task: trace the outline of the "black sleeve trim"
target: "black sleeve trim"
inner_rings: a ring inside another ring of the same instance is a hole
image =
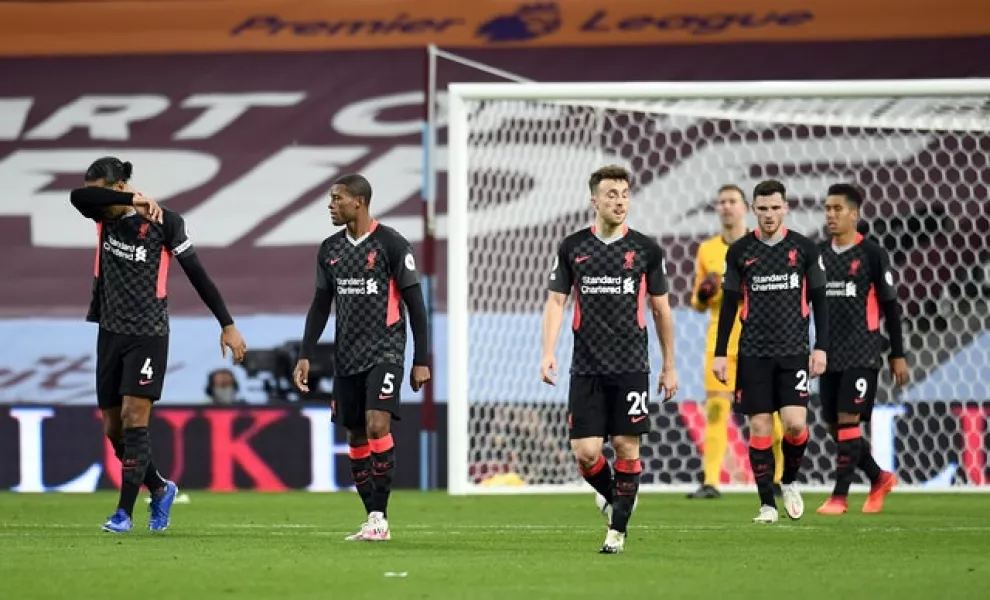
[[[814,349],[826,351],[830,345],[829,321],[828,317],[826,287],[818,287],[808,291],[812,305],[816,336]]]
[[[717,337],[714,356],[719,357],[726,357],[729,339],[734,325],[739,302],[741,296],[740,292],[733,290],[723,290],[723,298],[718,320]]]
[[[890,358],[903,358],[905,355],[902,328],[898,300],[891,300],[880,304],[883,310],[885,323],[890,343]]]
[[[187,253],[179,256],[178,260],[191,284],[222,327],[233,324],[233,320],[219,291],[206,272],[198,256],[194,253]]]
[[[134,193],[122,192],[106,188],[90,186],[73,189],[70,193],[70,202],[84,217],[95,219],[102,218],[104,209],[113,206],[133,206]]]
[[[417,366],[429,366],[428,319],[425,303],[422,292],[421,285],[417,283],[402,290],[401,294],[408,311],[409,319],[414,339],[414,355],[413,364]]]
[[[324,331],[329,318],[333,299],[333,292],[328,289],[318,287],[315,292],[313,300],[307,313],[301,350],[299,358],[309,360],[314,354],[316,345]]]

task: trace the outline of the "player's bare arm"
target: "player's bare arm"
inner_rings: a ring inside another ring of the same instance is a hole
[[[543,382],[550,385],[556,385],[555,381],[558,371],[555,355],[555,349],[560,329],[562,325],[567,295],[559,292],[549,291],[544,310],[542,330],[543,334],[543,348],[541,366],[541,374]]]
[[[679,386],[675,363],[673,314],[669,302],[669,295],[650,296],[650,305],[656,331],[663,355],[663,364],[658,383],[658,391],[662,396],[664,401],[670,400],[677,393]]]

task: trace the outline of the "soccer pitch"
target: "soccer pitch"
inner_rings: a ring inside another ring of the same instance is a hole
[[[591,495],[450,497],[443,493],[398,492],[391,501],[392,541],[378,544],[342,541],[362,522],[360,502],[354,493],[217,494],[192,491],[190,503],[174,505],[171,529],[161,534],[148,533],[143,501],[139,503],[135,530],[122,536],[100,532],[100,525],[115,506],[116,494],[58,495],[0,494],[0,598],[196,599],[209,598],[347,599],[422,598],[504,599],[509,598],[764,598],[778,596],[806,599],[867,598],[986,598],[990,587],[990,512],[986,495],[891,494],[882,515],[859,514],[863,494],[851,496],[850,513],[841,517],[819,517],[814,511],[825,497],[807,494],[805,518],[762,527],[749,522],[758,508],[754,494],[734,494],[717,501],[687,501],[682,495],[650,494],[641,496],[623,555],[597,555],[606,530]]]

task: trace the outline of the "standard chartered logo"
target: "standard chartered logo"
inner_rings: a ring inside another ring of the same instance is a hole
[[[354,278],[338,278],[336,281],[336,293],[340,295],[376,295],[380,293],[380,288],[379,283],[376,279]]]
[[[801,284],[801,277],[796,273],[789,274],[777,274],[758,276],[753,278],[750,288],[752,292],[773,292],[799,288]]]
[[[635,282],[633,278],[629,277],[593,276],[585,276],[581,278],[580,293],[583,295],[597,295],[606,294],[615,295],[636,293]]]
[[[108,236],[104,238],[103,250],[119,258],[134,262],[147,262],[147,249],[143,247],[124,243],[112,237]]]

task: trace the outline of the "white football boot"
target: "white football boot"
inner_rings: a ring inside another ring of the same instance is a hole
[[[761,506],[759,514],[753,518],[753,523],[766,524],[770,524],[778,522],[778,512],[776,508],[766,505]]]
[[[793,520],[798,520],[803,516],[804,510],[804,502],[796,483],[782,485],[782,489],[784,506],[785,511],[788,517]]]

